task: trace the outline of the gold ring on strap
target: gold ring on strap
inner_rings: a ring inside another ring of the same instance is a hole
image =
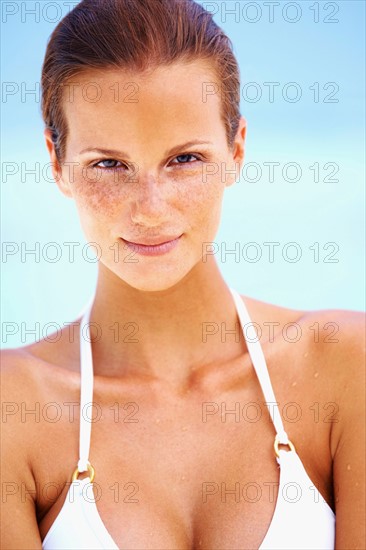
[[[87,467],[88,473],[89,471],[90,482],[93,482],[95,475],[95,471],[92,465],[88,463]],[[79,473],[85,473],[83,472],[79,472],[77,466],[72,475],[72,481],[75,481],[78,477]]]
[[[293,443],[289,440],[288,439],[288,443],[285,444],[279,443],[278,436],[279,435],[276,435],[274,443],[274,449],[277,456],[278,457],[280,457],[279,452],[279,444],[284,445],[288,445],[289,446],[291,451],[295,451],[296,453]]]

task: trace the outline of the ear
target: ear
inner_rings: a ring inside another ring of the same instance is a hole
[[[55,180],[58,186],[61,191],[65,196],[70,198],[73,196],[71,190],[70,183],[67,179],[63,177],[62,173],[62,169],[56,155],[54,144],[52,140],[52,131],[47,127],[44,131],[44,135],[52,166],[52,173]]]
[[[235,180],[230,178],[230,181],[228,181],[227,186],[231,185],[239,179],[242,165],[243,165],[245,153],[245,143],[247,123],[245,118],[242,116],[240,119],[238,128],[236,136],[233,145],[231,154],[233,163],[237,172]]]

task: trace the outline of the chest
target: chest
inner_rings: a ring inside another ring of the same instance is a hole
[[[273,446],[275,432],[267,408],[256,391],[252,392],[249,384],[247,392],[224,395],[215,400],[209,396],[187,400],[184,405],[177,400],[162,402],[158,408],[138,399],[112,402],[95,401],[100,405],[89,416],[93,418],[89,458],[95,470],[93,490],[98,513],[105,527],[119,548],[229,548],[236,547],[259,548],[270,526],[278,496],[280,471],[276,461]],[[54,452],[58,449],[57,467],[52,474],[61,488],[76,466],[78,443],[78,417],[72,429],[61,427],[54,439]],[[67,484],[50,505],[44,500],[45,510],[40,526],[41,536],[45,535],[60,511],[68,488]],[[299,423],[292,423],[291,438],[299,442],[301,456],[306,466],[314,463],[302,443],[311,430],[311,423],[304,418]],[[309,473],[326,498],[330,500],[330,470],[311,468]],[[43,478],[44,486],[51,481]]]

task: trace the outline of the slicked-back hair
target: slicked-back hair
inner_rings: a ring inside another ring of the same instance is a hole
[[[41,88],[42,92],[42,115],[46,128],[50,128],[58,160],[61,164],[65,157],[68,128],[62,109],[65,85],[83,71],[117,69],[142,73],[163,65],[167,66],[180,61],[208,60],[216,77],[216,87],[221,99],[221,115],[225,127],[228,145],[232,147],[240,119],[240,72],[231,41],[214,21],[211,13],[193,0],[83,0],[59,22],[49,39],[42,68]]]

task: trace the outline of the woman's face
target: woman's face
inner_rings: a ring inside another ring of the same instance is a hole
[[[238,178],[242,161],[246,121],[242,119],[233,150],[229,151],[224,124],[220,117],[221,95],[212,83],[217,82],[215,74],[203,60],[189,63],[177,63],[169,67],[160,67],[149,74],[130,73],[120,70],[93,70],[76,77],[65,86],[63,107],[68,127],[65,162],[53,175],[65,195],[74,198],[87,241],[95,243],[100,262],[127,284],[140,290],[153,291],[166,289],[177,283],[195,267],[207,267],[203,253],[218,231],[224,189]],[[46,140],[53,164],[57,164],[52,143],[47,131]],[[157,245],[169,241],[168,245],[149,248],[135,245]]]

